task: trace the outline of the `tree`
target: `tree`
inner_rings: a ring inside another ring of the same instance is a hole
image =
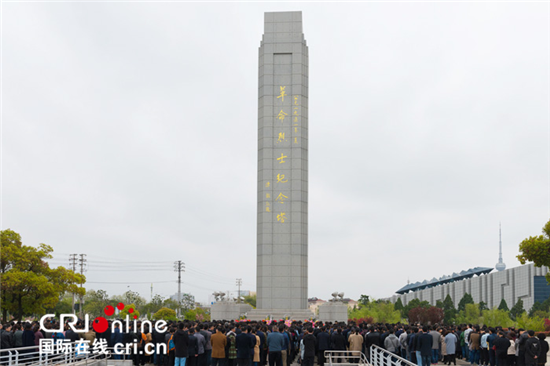
[[[7,230],[0,231],[0,270],[1,286],[0,302],[2,306],[2,318],[4,322],[8,322],[8,313],[14,318],[10,320],[20,320],[24,315],[43,314],[49,309],[54,308],[65,292],[71,292],[78,296],[85,294],[85,290],[78,285],[85,283],[85,277],[63,267],[50,268],[46,260],[52,258],[53,247],[42,243],[37,248],[30,246],[23,245],[19,234],[7,228]]]
[[[64,295],[66,296],[62,296],[58,303],[57,303],[53,309],[49,309],[47,313],[53,313],[58,317],[62,314],[67,314],[72,313],[72,295]]]
[[[188,310],[185,314],[184,316],[186,320],[197,321],[201,321],[210,320],[210,313],[206,312],[204,309],[200,308],[196,307],[198,308]]]
[[[502,326],[503,327],[509,327],[514,325],[514,322],[511,320],[507,311],[495,308],[491,309],[482,311],[482,323],[490,327]]]
[[[125,305],[124,309],[120,311],[119,316],[119,318],[124,319],[125,319],[128,314],[130,319],[130,320],[135,318],[133,317],[137,317],[136,319],[140,317],[140,312],[136,309],[136,305],[134,304],[129,304]],[[132,312],[130,312],[130,309],[132,309]]]
[[[152,319],[157,320],[164,320],[168,321],[173,320],[177,320],[176,316],[176,312],[174,310],[164,307],[155,312]]]
[[[510,311],[510,317],[514,320],[518,320],[516,319],[522,315],[525,311],[523,306],[523,302],[521,298],[520,298]]]
[[[457,310],[455,309],[453,301],[449,294],[445,297],[445,298],[443,302],[444,318],[444,320],[443,320],[445,324],[453,324],[457,316]]]
[[[522,314],[518,316],[516,320],[517,322],[517,327],[525,329],[532,330],[536,332],[540,331],[544,331],[545,328],[544,323],[545,323],[543,318],[535,317],[529,317],[524,311]]]
[[[106,316],[104,312],[104,308],[108,305],[115,305],[116,303],[109,299],[107,292],[103,290],[91,290],[86,293],[83,310],[86,313],[93,317],[102,316]]]
[[[352,311],[348,311],[348,317],[351,319],[355,318],[358,319],[365,319],[372,318],[374,322],[391,323],[396,323],[400,321],[401,315],[399,311],[395,310],[394,305],[390,302],[384,302],[372,301],[368,305]]]
[[[401,313],[404,307],[402,302],[401,298],[398,298],[394,305],[394,308],[395,310],[400,312]]]
[[[359,299],[358,302],[361,306],[367,306],[369,304],[370,300],[368,295],[361,294]]]
[[[543,313],[548,311],[548,308],[547,310],[542,302],[535,302],[531,308],[529,312],[529,316],[531,317],[534,316],[535,313],[539,313],[541,312]]]
[[[504,298],[503,298],[500,303],[498,309],[501,310],[508,312],[509,312],[509,309],[506,302]]]
[[[148,314],[157,312],[157,311],[163,307],[164,302],[164,298],[160,295],[156,294],[149,303],[146,304],[143,308]]]
[[[428,301],[421,301],[418,299],[412,299],[403,309],[401,313],[402,317],[408,319],[409,317],[409,312],[411,309],[419,307],[428,308],[431,306]]]
[[[181,310],[183,314],[189,310],[195,309],[195,300],[194,296],[190,294],[184,293],[183,295],[182,293],[181,306]]]
[[[244,296],[244,303],[246,303],[250,305],[254,308],[256,308],[256,304],[257,296],[255,295],[247,295],[249,296]]]
[[[465,309],[466,304],[475,304],[471,295],[467,293],[466,292],[460,301],[459,300],[458,307],[458,311],[464,311]]]
[[[409,323],[412,324],[416,323],[427,324],[433,324],[440,323],[444,318],[444,312],[442,308],[431,306],[427,308],[423,307],[412,308],[409,312]]]
[[[482,301],[479,303],[480,315],[485,310],[489,310],[489,309],[486,303]]]
[[[168,298],[163,301],[163,307],[165,307],[176,310],[178,306],[177,301],[175,301],[169,298]]]
[[[479,325],[480,323],[480,315],[479,306],[478,304],[470,303],[466,303],[464,311],[461,311],[459,317],[456,319],[459,323]]]
[[[546,266],[550,266],[550,220],[544,226],[542,231],[543,235],[528,238],[523,240],[520,244],[519,249],[520,253],[517,257],[521,264],[524,264],[529,261],[533,262],[537,267]],[[546,276],[547,281],[550,282],[550,271]]]

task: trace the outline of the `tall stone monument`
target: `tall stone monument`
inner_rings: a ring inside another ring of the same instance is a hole
[[[258,196],[257,219],[257,309],[249,317],[261,319],[266,316],[300,318],[313,316],[307,309],[308,267],[308,48],[302,32],[302,12],[265,12],[264,33],[259,50],[258,138]]]

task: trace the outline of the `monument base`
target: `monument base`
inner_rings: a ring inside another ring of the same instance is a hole
[[[247,313],[247,319],[258,321],[269,319],[278,320],[284,319],[297,320],[310,320],[314,318],[314,314],[308,309],[295,309],[291,310],[277,309],[253,309]]]
[[[319,313],[318,320],[325,322],[348,322],[348,306],[340,302],[330,302],[319,306],[318,309]]]
[[[253,308],[248,304],[231,302],[218,302],[211,305],[211,320],[238,320],[241,316],[245,316]]]

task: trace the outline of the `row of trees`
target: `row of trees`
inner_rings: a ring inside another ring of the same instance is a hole
[[[410,323],[435,324],[484,324],[488,326],[499,326],[506,327],[515,326],[526,329],[532,329],[536,331],[541,331],[550,326],[550,298],[541,303],[536,302],[528,314],[523,307],[523,303],[521,299],[509,310],[506,301],[502,300],[498,308],[489,309],[485,303],[474,303],[471,294],[465,294],[458,304],[457,309],[449,295],[442,301],[437,301],[436,306],[432,306],[426,301],[421,301],[413,298],[405,307],[399,298],[395,304],[382,300],[370,301],[368,296],[362,294],[357,307],[349,312],[349,318],[358,321],[389,323],[394,323],[406,321]]]
[[[193,296],[189,294],[182,294],[182,299],[179,307],[178,302],[169,298],[165,298],[157,294],[153,296],[152,300],[148,302],[136,292],[129,290],[121,295],[116,295],[109,297],[107,293],[103,290],[91,290],[84,296],[84,312],[93,316],[97,316],[104,315],[103,310],[106,306],[110,305],[114,307],[120,302],[127,304],[124,310],[117,317],[125,317],[127,309],[131,306],[134,310],[133,314],[139,317],[146,315],[148,319],[176,320],[176,312],[179,308],[181,313],[185,319],[192,320],[208,320],[210,316],[208,312],[201,308],[197,307]]]

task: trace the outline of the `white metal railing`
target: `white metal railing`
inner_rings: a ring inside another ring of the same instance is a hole
[[[373,366],[417,366],[416,364],[403,358],[376,345],[372,345],[370,349],[370,364]]]
[[[107,348],[107,354],[81,353],[77,347],[79,343],[75,342],[73,343],[67,343],[68,352],[56,352],[52,354],[44,352],[40,353],[39,346],[20,347],[0,350],[0,366],[5,366],[26,365],[30,366],[35,365],[41,366],[65,364],[86,363],[93,360],[97,360],[101,358],[111,358],[112,349]]]
[[[352,365],[360,365],[371,366],[367,359],[365,355],[360,351],[343,351],[331,350],[327,350],[323,352],[327,363],[332,366],[333,365],[347,366]]]

